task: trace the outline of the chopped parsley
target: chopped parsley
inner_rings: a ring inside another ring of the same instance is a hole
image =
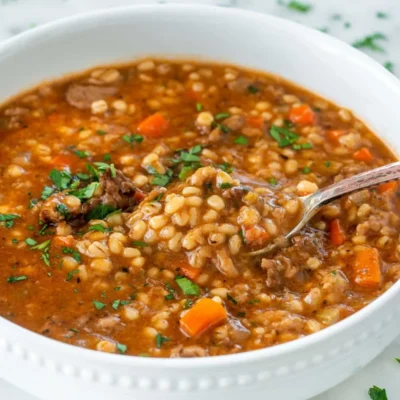
[[[107,161],[111,161],[111,155],[108,153],[107,153],[103,155],[103,160],[107,162]]]
[[[386,391],[385,389],[382,389],[376,386],[373,386],[373,387],[369,389],[368,393],[371,399],[374,400],[388,400],[387,396]]]
[[[201,112],[203,109],[203,105],[200,103],[196,103],[196,111]]]
[[[400,362],[400,358],[395,358],[395,359],[399,364]]]
[[[48,198],[49,196],[53,194],[54,190],[54,189],[48,186],[45,186],[43,189],[42,193],[41,194],[41,199],[44,200]]]
[[[159,332],[156,336],[156,346],[159,350],[160,349],[162,345],[166,342],[170,341],[171,340],[167,337],[162,336]]]
[[[325,167],[328,168],[332,165],[332,162],[330,161],[326,161],[324,164]]]
[[[394,64],[392,62],[388,61],[383,64],[383,65],[388,71],[393,73],[394,71]]]
[[[37,243],[37,241],[31,238],[27,238],[26,240],[25,238],[25,243],[30,246],[35,246]]]
[[[30,199],[29,203],[28,208],[29,209],[33,208],[38,202],[38,200],[36,199]]]
[[[103,130],[98,129],[96,132],[97,134],[103,136],[107,134],[107,132]]]
[[[66,281],[70,281],[73,277],[74,275],[79,273],[81,271],[77,269],[75,270],[70,271],[67,275],[66,280]]]
[[[248,303],[250,305],[258,304],[260,301],[259,299],[251,299],[253,300],[249,300]]]
[[[307,166],[303,168],[302,172],[303,174],[307,174],[311,173],[311,168]]]
[[[23,275],[21,276],[11,276],[7,278],[7,282],[10,283],[15,283],[21,281],[27,280],[28,278],[29,277]]]
[[[217,165],[217,168],[219,168],[225,172],[230,173],[232,172],[234,168],[228,163],[227,162],[223,162],[222,164]]]
[[[357,41],[352,44],[355,48],[362,49],[368,49],[374,51],[380,52],[384,52],[384,50],[381,46],[376,43],[376,41],[381,40],[387,40],[387,37],[383,34],[379,32],[367,36]]]
[[[93,224],[95,225],[91,225],[88,229],[88,231],[97,231],[105,233],[103,232],[109,232],[113,230],[111,228],[107,228],[105,227],[101,224]]]
[[[385,12],[381,11],[377,11],[376,13],[376,17],[380,19],[387,19],[389,18],[389,14]]]
[[[235,144],[244,145],[248,145],[248,138],[244,136],[240,135],[242,136],[238,136],[234,141]]]
[[[176,282],[185,295],[191,296],[198,296],[200,293],[200,289],[197,285],[187,278],[182,276],[177,276],[175,279]]]
[[[174,294],[172,293],[170,293],[164,296],[165,300],[174,300],[175,298]]]
[[[19,241],[15,238],[13,238],[12,241],[13,244],[18,244]]]
[[[275,125],[272,125],[270,129],[270,134],[273,139],[278,143],[279,147],[284,147],[290,145],[294,143],[298,140],[299,136],[285,128],[279,127]]]
[[[95,300],[93,300],[93,303],[96,309],[99,310],[101,310],[107,305],[99,301]]]
[[[147,243],[140,241],[133,241],[132,244],[137,247],[147,247],[148,245]]]
[[[231,114],[226,112],[221,113],[217,114],[216,114],[214,118],[218,121],[219,120],[225,119],[229,117],[230,117]]]
[[[268,179],[268,183],[272,185],[272,186],[276,186],[278,183],[277,179],[273,177]]]
[[[184,304],[184,309],[186,310],[192,307],[194,303],[194,301],[193,300],[187,299]]]
[[[21,218],[19,217],[21,216],[14,214],[0,214],[0,223],[4,223],[4,226],[7,228],[11,228],[14,224],[15,219]]]
[[[246,317],[246,312],[238,312],[237,316],[238,318],[242,318]]]
[[[122,343],[117,343],[117,345],[116,345],[119,352],[123,354],[126,353],[127,349],[127,345],[121,344]]]
[[[59,214],[63,216],[68,220],[70,217],[71,216],[68,208],[65,204],[61,203],[60,203],[56,205],[56,209]]]
[[[172,172],[169,168],[165,174],[160,174],[156,172],[154,168],[150,167],[149,166],[148,171],[148,172],[154,176],[151,182],[152,185],[164,187],[168,185],[172,179],[172,175],[174,174]]]
[[[300,144],[293,144],[292,147],[293,150],[297,150],[312,149],[313,147],[314,146],[310,143],[302,143]]]
[[[241,239],[243,244],[247,244],[245,236],[244,231],[242,228],[239,232],[239,235]]]
[[[64,190],[68,189],[70,184],[71,184],[72,178],[70,172],[65,170],[61,171],[54,169],[50,172],[49,176],[56,188],[61,191]]]
[[[287,8],[294,11],[302,13],[307,13],[312,10],[312,5],[305,3],[300,2],[298,1],[292,0],[287,4]]]
[[[49,239],[39,244],[35,243],[31,249],[36,250],[41,250],[39,251],[46,250],[47,250],[50,245],[51,241],[51,239]]]
[[[97,219],[104,219],[109,215],[114,212],[117,211],[114,207],[110,205],[100,204],[100,205],[91,210],[86,216],[86,220]]]
[[[219,187],[219,188],[223,189],[227,189],[232,188],[233,185],[232,184],[227,182],[224,182],[220,184]]]
[[[134,147],[132,146],[136,143],[141,143],[143,140],[143,136],[131,133],[130,135],[124,135],[122,138],[124,141],[130,144],[130,147]]]
[[[227,294],[227,299],[232,302],[232,303],[236,305],[238,304],[237,300],[228,293]]]
[[[160,193],[151,201],[154,202],[158,202],[163,198],[164,194],[165,193]]]
[[[97,182],[93,182],[84,188],[76,190],[70,191],[69,194],[74,196],[80,199],[81,200],[85,200],[90,199],[98,188],[100,184]]]
[[[71,256],[75,261],[80,262],[81,262],[81,255],[77,250],[67,247],[63,246],[62,249],[63,254],[71,255]]]
[[[74,150],[73,153],[77,156],[82,159],[87,158],[90,156],[90,153],[85,151],[78,150]]]
[[[257,86],[253,85],[249,85],[247,88],[248,92],[252,94],[255,94],[259,92],[260,90]]]

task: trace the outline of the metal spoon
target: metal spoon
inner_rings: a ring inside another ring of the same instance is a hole
[[[339,182],[321,189],[309,195],[299,198],[302,204],[303,215],[298,224],[287,234],[280,240],[272,243],[261,249],[247,253],[246,256],[255,256],[271,252],[288,245],[292,237],[300,232],[303,227],[308,223],[310,219],[316,215],[322,206],[344,195],[363,189],[367,188],[387,182],[400,179],[400,162],[395,162],[382,167],[370,170],[343,180]]]

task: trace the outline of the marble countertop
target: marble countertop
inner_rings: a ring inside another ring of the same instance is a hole
[[[287,18],[314,28],[323,30],[351,44],[375,33],[382,33],[386,39],[375,41],[381,48],[381,52],[363,48],[366,53],[383,65],[389,63],[395,75],[400,76],[400,0],[301,0],[302,3],[312,4],[310,12],[303,13],[292,10],[281,4],[288,4],[290,0],[199,0],[195,1],[183,0],[170,1],[166,0],[34,0],[0,0],[0,41],[47,22],[60,18],[96,9],[132,4],[180,3],[216,4],[222,6],[255,10]],[[335,388],[313,399],[318,400],[369,400],[368,388],[374,385],[386,388],[389,400],[400,399],[400,365],[393,359],[400,356],[400,338],[381,355],[365,368]],[[38,400],[3,381],[0,380],[0,399],[11,400]]]

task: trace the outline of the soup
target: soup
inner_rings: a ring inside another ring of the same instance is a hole
[[[398,280],[400,270],[398,183],[390,183],[350,195],[325,206],[289,245],[272,254],[252,258],[247,254],[277,240],[295,225],[302,212],[299,198],[347,177],[394,161],[394,156],[369,129],[349,112],[277,77],[232,66],[214,64],[144,60],[128,66],[99,68],[72,78],[46,84],[9,102],[0,109],[0,219],[1,223],[0,316],[42,335],[74,345],[106,352],[153,357],[192,357],[222,355],[264,348],[312,334],[347,317],[369,304]]]

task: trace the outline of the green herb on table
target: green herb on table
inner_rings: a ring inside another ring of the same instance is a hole
[[[384,52],[384,49],[379,45],[376,42],[380,40],[387,40],[387,37],[383,34],[379,32],[367,36],[357,41],[352,44],[355,48],[362,49],[368,49],[374,51],[380,52]]]
[[[279,127],[275,125],[272,125],[270,129],[270,134],[273,139],[278,143],[279,147],[285,147],[293,144],[298,140],[299,136],[285,128]]]
[[[383,66],[389,71],[393,73],[394,73],[394,64],[392,62],[388,61],[384,63]]]
[[[200,295],[200,289],[197,285],[187,278],[182,276],[177,276],[175,279],[176,282],[185,295],[190,296],[196,296]]]
[[[156,336],[156,346],[159,350],[160,349],[162,345],[166,342],[170,341],[171,340],[167,337],[162,336],[159,332]]]
[[[14,283],[26,280],[29,278],[26,276],[11,276],[7,278],[7,282],[10,283]]]
[[[379,19],[387,19],[389,18],[389,14],[385,12],[381,11],[377,11],[376,13],[376,17]]]
[[[373,386],[373,387],[369,389],[368,393],[371,399],[374,400],[388,400],[387,396],[386,391],[385,389],[382,389],[376,386]]]
[[[302,13],[307,13],[311,11],[312,9],[312,5],[307,3],[304,3],[299,1],[293,0],[288,3],[286,3],[282,0],[278,0],[278,4],[286,7],[291,10]]]

